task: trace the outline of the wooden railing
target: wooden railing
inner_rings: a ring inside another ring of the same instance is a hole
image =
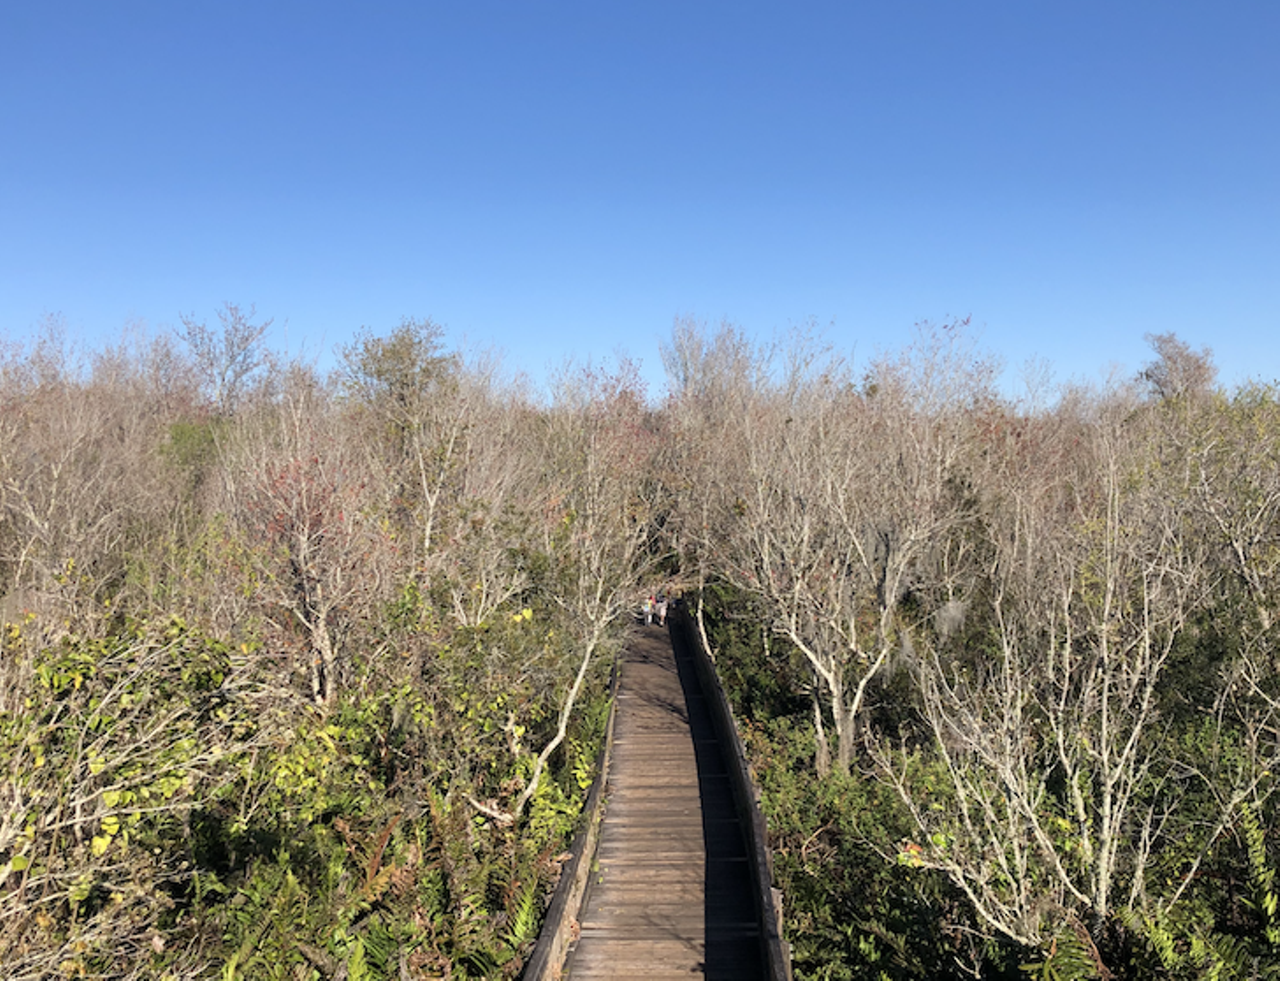
[[[696,627],[686,609],[679,604],[671,617],[673,643],[684,647],[692,656],[716,729],[716,736],[724,752],[735,803],[743,824],[754,887],[754,894],[761,927],[762,954],[768,981],[792,981],[789,946],[782,935],[782,893],[773,886],[772,864],[765,823],[760,806],[760,794],[731,708],[714,667],[700,640]]]

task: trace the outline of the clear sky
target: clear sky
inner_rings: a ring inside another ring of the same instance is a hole
[[[1224,382],[1280,378],[1280,5],[1272,0],[1109,2],[777,2],[666,0],[375,2],[16,1],[0,3],[0,337],[24,339],[51,313],[92,346],[116,338],[129,321],[164,330],[183,313],[212,321],[225,300],[275,318],[274,344],[326,362],[362,326],[386,332],[407,316],[434,318],[452,346],[495,347],[538,380],[567,357],[600,361],[624,352],[660,379],[659,347],[677,316],[735,324],[760,338],[810,321],[859,359],[901,345],[917,321],[971,317],[983,344],[1015,373],[1030,357],[1048,360],[1059,378],[1099,379],[1111,364],[1131,374],[1149,357],[1143,334],[1174,331],[1194,347],[1212,346]]]

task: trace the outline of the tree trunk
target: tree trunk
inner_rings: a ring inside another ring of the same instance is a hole
[[[818,680],[815,676],[815,682],[811,692],[811,697],[814,720],[816,749],[815,756],[815,770],[820,778],[826,778],[831,772],[831,756],[829,743],[822,717],[821,704],[819,696]]]

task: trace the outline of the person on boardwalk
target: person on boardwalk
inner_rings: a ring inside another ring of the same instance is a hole
[[[649,594],[644,601],[642,607],[645,626],[652,625],[655,601],[653,596]]]
[[[659,594],[657,598],[656,609],[659,626],[665,626],[665,620],[667,612],[667,599],[665,594]]]

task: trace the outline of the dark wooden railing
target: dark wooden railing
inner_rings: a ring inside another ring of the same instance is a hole
[[[678,655],[684,654],[692,659],[715,725],[717,737],[725,757],[736,807],[743,823],[752,878],[753,894],[761,927],[760,939],[767,981],[791,981],[790,949],[782,934],[782,892],[773,886],[771,855],[764,818],[760,806],[760,793],[729,703],[714,667],[700,640],[696,626],[687,610],[679,606],[672,621],[672,639]]]

